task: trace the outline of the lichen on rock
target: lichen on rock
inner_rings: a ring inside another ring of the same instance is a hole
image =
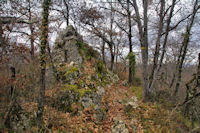
[[[129,131],[126,124],[123,122],[121,116],[118,116],[113,118],[114,124],[111,128],[111,132],[114,133],[129,133]]]
[[[82,41],[82,38],[73,27],[74,26],[69,26],[63,31],[62,31],[56,39],[55,44],[53,50],[53,59],[55,63],[69,63],[73,61],[76,64],[81,64],[83,60],[81,54],[80,56],[79,52],[77,44],[76,46],[77,42]]]

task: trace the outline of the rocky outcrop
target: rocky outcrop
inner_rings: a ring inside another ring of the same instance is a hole
[[[126,112],[130,112],[132,110],[137,108],[138,106],[138,100],[136,96],[133,96],[129,99],[128,100],[125,104],[125,110]]]
[[[79,52],[77,44],[78,42],[82,42],[82,38],[77,32],[74,28],[73,26],[69,26],[63,31],[62,31],[56,39],[55,44],[53,50],[53,58],[55,63],[68,63],[73,62],[77,64],[81,64],[83,60],[82,57]]]
[[[26,132],[26,130],[28,130],[30,128],[31,124],[31,119],[30,115],[33,115],[29,113],[22,109],[20,105],[19,104],[15,104],[12,108],[10,112],[9,116],[5,123],[5,125],[8,129],[9,128],[18,133],[22,132]]]
[[[129,131],[126,124],[122,121],[121,116],[118,116],[113,118],[114,124],[111,128],[111,132],[114,133],[129,133]]]
[[[83,42],[81,37],[72,26],[68,26],[64,31],[60,33],[56,40],[55,45],[53,49],[54,61],[57,71],[57,73],[62,84],[62,87],[54,94],[49,102],[51,106],[61,111],[65,112],[69,112],[75,115],[82,113],[84,109],[88,108],[92,108],[94,111],[94,117],[96,120],[96,122],[100,122],[105,119],[106,115],[105,107],[102,104],[102,99],[105,92],[104,87],[112,83],[117,83],[119,80],[118,76],[108,70],[101,60],[99,60],[100,54],[87,44]]]

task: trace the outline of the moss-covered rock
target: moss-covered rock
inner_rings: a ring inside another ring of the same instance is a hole
[[[77,41],[76,46],[77,44],[78,48],[80,54],[83,58],[89,60],[87,59],[91,60],[93,58],[98,59],[96,58],[100,57],[100,53],[99,55],[98,51],[94,50],[92,47],[87,44],[83,42]]]

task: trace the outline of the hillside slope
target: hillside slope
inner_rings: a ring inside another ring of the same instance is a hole
[[[80,35],[75,31],[73,27],[68,27],[58,38],[55,46],[53,50],[53,63],[49,61],[50,62],[47,69],[47,82],[46,80],[47,88],[45,95],[45,108],[43,120],[44,122],[41,132],[70,133],[132,133],[147,133],[151,132],[160,133],[158,132],[167,133],[178,132],[185,133],[189,132],[191,127],[190,123],[179,114],[171,105],[164,101],[151,103],[144,103],[142,100],[142,88],[139,86],[129,86],[127,82],[119,79],[117,75],[110,71],[99,58],[100,54],[89,46],[89,45],[83,42]],[[32,92],[28,89],[25,93],[25,95],[19,95],[18,99],[19,103],[12,107],[9,113],[10,116],[7,122],[9,126],[5,127],[0,127],[4,132],[12,131],[17,132],[38,132],[36,119],[37,105],[37,100],[34,100],[31,96]],[[21,80],[32,75],[32,71],[24,76],[17,76],[17,80]],[[31,79],[35,86],[38,82]],[[22,84],[26,88],[28,84]],[[36,88],[33,93],[37,93]],[[1,110],[1,114],[4,114],[3,110]],[[34,70],[38,70],[35,67]]]

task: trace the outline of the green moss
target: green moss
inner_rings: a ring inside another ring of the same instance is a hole
[[[84,84],[83,80],[79,80],[78,83],[79,87],[82,87]]]
[[[97,58],[98,56],[98,52],[96,51],[91,47],[87,44],[79,41],[76,43],[79,49],[79,52],[83,58],[84,56],[85,58],[90,60],[92,57]]]
[[[69,90],[73,92],[78,93],[79,97],[83,97],[85,94],[93,92],[93,90],[89,89],[81,89],[80,90],[79,85],[77,85],[65,84],[63,88],[61,89],[65,90]]]
[[[95,104],[93,104],[91,105],[92,109],[95,109]]]
[[[97,63],[96,71],[100,74],[101,74],[101,75],[106,73],[107,71],[107,70],[103,62],[99,60]]]
[[[83,97],[85,94],[90,93],[93,91],[89,89],[90,90],[83,89],[79,89],[78,92],[80,97]]]
[[[131,87],[131,89],[135,96],[140,100],[142,100],[143,96],[143,91],[142,87],[138,87],[135,86]]]
[[[73,79],[76,79],[77,78],[77,74],[79,70],[80,69],[76,66],[68,67],[67,68],[65,64],[60,64],[57,68],[57,70],[58,78],[62,81],[66,83],[67,82]]]
[[[78,67],[69,67],[68,69],[67,67],[65,71],[67,72],[65,74],[66,76],[70,74],[74,73],[78,71]]]
[[[110,83],[108,76],[108,72],[106,67],[103,62],[99,60],[100,61],[96,62],[96,68],[95,66],[96,70],[97,77],[96,81],[97,79],[97,84],[100,85],[106,86],[107,85]]]
[[[196,122],[194,122],[194,127],[192,127],[192,122],[188,119],[179,113],[178,112],[178,117],[180,120],[180,121],[184,123],[184,126],[185,124],[188,128],[192,129],[196,127],[198,127],[199,124]]]
[[[61,89],[66,90],[72,90],[70,91],[77,90],[78,89],[78,85],[73,85],[65,84],[65,86]]]
[[[133,74],[135,74],[135,65],[136,63],[135,56],[134,52],[130,52],[126,58],[127,59],[130,61],[130,64]]]

